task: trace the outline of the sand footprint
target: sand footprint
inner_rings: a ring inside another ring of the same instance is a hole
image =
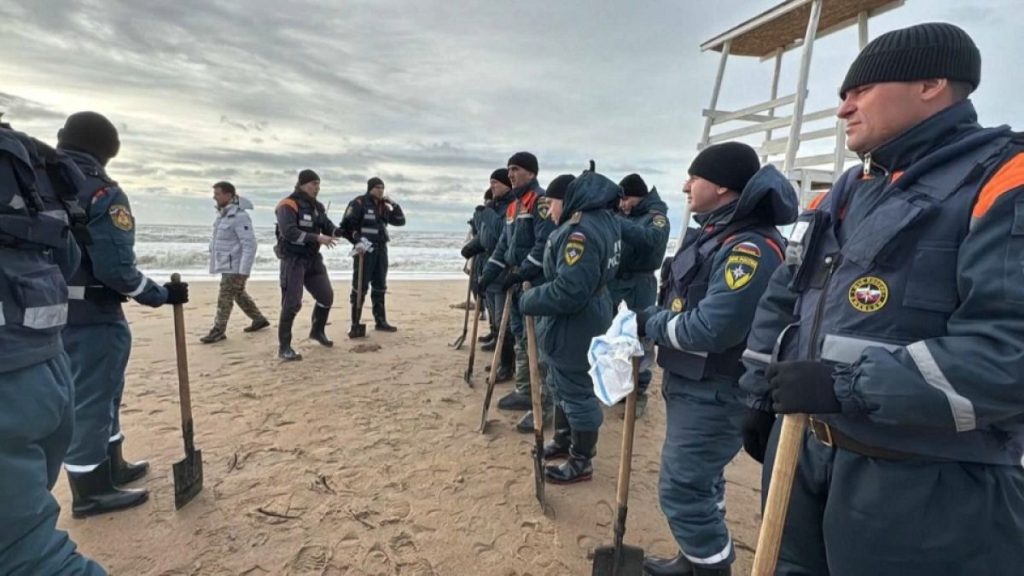
[[[318,576],[323,575],[331,559],[331,551],[325,546],[314,544],[307,544],[302,546],[288,564],[286,568],[286,574],[299,576],[316,575]]]
[[[363,558],[362,567],[367,574],[375,576],[383,576],[390,573],[391,559],[384,550],[382,550],[379,543],[375,543]]]

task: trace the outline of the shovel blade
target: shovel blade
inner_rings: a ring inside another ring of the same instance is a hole
[[[545,504],[545,480],[543,462],[543,455],[534,450],[534,470],[535,492],[536,499],[541,505],[543,510]]]
[[[180,509],[187,504],[201,492],[203,487],[203,470],[201,454],[201,450],[197,450],[187,454],[183,460],[172,465],[175,491],[175,503],[176,509]]]
[[[452,347],[457,350],[460,350],[465,340],[465,335],[462,335],[451,344],[450,343],[450,347]]]
[[[350,329],[350,338],[362,338],[366,336],[366,324],[353,324]]]
[[[643,568],[644,552],[642,548],[622,544],[617,564],[615,546],[603,546],[596,549],[594,553],[592,576],[643,576]]]

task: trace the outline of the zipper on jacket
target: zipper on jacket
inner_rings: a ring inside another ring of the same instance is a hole
[[[822,320],[822,316],[829,291],[831,277],[838,266],[842,255],[838,254],[826,257],[825,262],[828,268],[824,283],[817,303],[814,321],[812,325],[811,335],[808,346],[808,359],[813,360],[817,360],[821,354],[816,353],[817,348],[816,344]]]

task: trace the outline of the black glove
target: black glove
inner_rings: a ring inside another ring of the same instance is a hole
[[[834,380],[832,367],[817,361],[785,361],[770,364],[765,374],[772,389],[773,410],[782,414],[795,413],[817,414],[840,413],[841,406],[834,392]]]
[[[461,249],[461,254],[463,258],[468,259],[473,257],[481,253],[485,252],[485,249],[480,241],[478,237],[476,237],[467,242]]]
[[[517,287],[523,283],[524,279],[519,270],[512,270],[506,277],[503,286],[504,289],[507,290],[513,287]]]
[[[661,310],[656,305],[652,305],[641,311],[636,312],[636,316],[638,336],[642,338],[646,336],[646,323],[656,314]]]
[[[175,305],[187,303],[189,300],[188,283],[178,282],[180,283],[167,283],[163,285],[167,292],[166,304]]]
[[[495,280],[498,275],[499,271],[492,266],[485,266],[477,283],[478,290],[482,293],[487,287],[490,284]]]
[[[756,409],[749,409],[742,427],[743,446],[745,451],[755,460],[763,464],[771,432],[776,419],[776,414]]]

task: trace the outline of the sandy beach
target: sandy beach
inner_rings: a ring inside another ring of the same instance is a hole
[[[450,307],[465,298],[464,281],[393,281],[389,289],[389,319],[401,329],[392,335],[372,331],[364,341],[348,341],[348,283],[335,281],[336,303],[328,331],[336,346],[326,349],[306,339],[312,302],[308,294],[295,329],[296,350],[306,357],[301,363],[282,364],[275,355],[279,291],[274,282],[253,282],[249,292],[276,326],[253,335],[241,332],[248,321],[236,307],[226,341],[207,346],[197,341],[213,324],[217,283],[193,283],[186,318],[196,437],[205,465],[205,490],[185,508],[175,512],[171,465],[183,457],[171,310],[127,305],[134,341],[122,409],[126,457],[150,459],[152,472],[138,484],[151,490],[150,502],[130,511],[80,520],[70,518],[70,496],[63,476],[54,490],[63,507],[60,526],[69,531],[82,550],[117,575],[301,575],[504,576],[590,574],[592,548],[611,542],[622,425],[621,409],[607,409],[592,482],[566,487],[547,485],[547,512],[535,501],[530,452],[533,436],[516,433],[513,425],[520,414],[495,410],[496,399],[511,390],[511,382],[497,385],[487,435],[477,433],[489,354],[477,352],[472,390],[462,380],[470,347],[455,351],[447,345],[461,333],[464,311]],[[646,415],[637,424],[626,541],[657,555],[673,554],[676,548],[658,504],[657,484],[665,417],[658,372]],[[728,468],[727,508],[738,556],[734,574],[748,574],[759,521],[759,466],[742,452]]]

